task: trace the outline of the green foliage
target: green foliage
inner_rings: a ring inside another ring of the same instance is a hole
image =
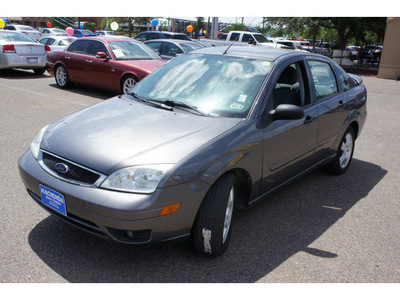
[[[227,27],[223,30],[224,33],[228,33],[230,31],[243,31],[246,27],[246,25],[237,23],[238,24],[233,24]]]

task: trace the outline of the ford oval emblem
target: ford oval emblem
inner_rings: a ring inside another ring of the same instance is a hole
[[[58,172],[59,170],[59,172],[64,174],[68,172],[69,168],[66,164],[62,163],[57,163],[55,166],[57,170]]]

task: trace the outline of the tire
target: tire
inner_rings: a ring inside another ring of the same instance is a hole
[[[124,77],[121,84],[121,91],[124,95],[125,94],[138,82],[137,78],[136,78],[132,75],[128,75]]]
[[[234,174],[226,174],[215,183],[207,193],[199,209],[193,228],[192,235],[194,246],[197,252],[207,255],[220,256],[226,251],[229,243],[232,230],[232,220],[234,207],[234,203],[237,193],[236,178]]]
[[[37,69],[33,69],[34,73],[38,75],[41,75],[45,73],[46,69],[47,68],[41,68]]]
[[[55,80],[57,84],[60,88],[67,88],[71,86],[72,84],[70,80],[69,81],[69,76],[67,71],[64,66],[60,65],[56,67],[55,72]]]
[[[340,144],[334,161],[327,165],[328,169],[331,173],[339,175],[344,173],[349,167],[351,163],[353,155],[355,143],[355,133],[352,127],[349,127],[344,134]]]

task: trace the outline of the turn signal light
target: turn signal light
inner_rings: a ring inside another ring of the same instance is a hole
[[[169,206],[163,208],[160,214],[160,216],[163,216],[175,213],[180,208],[181,204],[182,203],[177,203],[179,204],[176,204]]]
[[[15,48],[13,44],[9,44],[11,45],[3,45],[3,53],[16,53],[16,52]]]

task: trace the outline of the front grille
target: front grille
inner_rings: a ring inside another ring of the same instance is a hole
[[[100,177],[100,175],[91,171],[74,164],[70,162],[57,157],[45,152],[43,152],[42,160],[45,166],[62,178],[72,181],[89,185],[93,185]],[[68,171],[65,173],[60,172],[56,167],[57,163],[61,163],[68,166]]]

